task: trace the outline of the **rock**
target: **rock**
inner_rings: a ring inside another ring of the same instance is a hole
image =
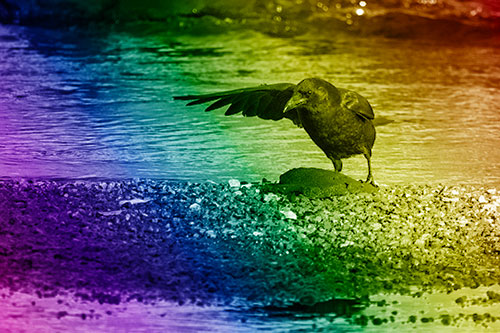
[[[264,202],[269,202],[274,200],[275,201],[279,200],[279,196],[273,193],[265,193],[263,197]]]
[[[289,210],[282,210],[280,211],[286,218],[296,220],[297,218],[297,216],[293,211]]]
[[[201,210],[201,206],[197,203],[194,203],[190,205],[189,208],[190,210],[195,211],[199,211]]]
[[[120,215],[122,212],[122,210],[116,210],[112,211],[99,211],[98,213],[98,217],[99,215],[104,216],[111,216]]]
[[[228,182],[230,187],[233,188],[240,188],[241,184],[239,180],[235,179],[230,179]]]
[[[264,188],[271,192],[277,192],[286,194],[293,193],[301,193],[311,197],[326,197],[342,195],[353,193],[371,193],[377,191],[378,188],[370,184],[365,183],[356,180],[343,174],[334,171],[315,168],[297,168],[288,171],[280,176],[279,184],[264,185]]]
[[[134,199],[128,200],[123,200],[119,201],[119,205],[122,206],[128,204],[133,205],[137,204],[146,203],[152,200],[148,199],[145,199],[135,198]]]

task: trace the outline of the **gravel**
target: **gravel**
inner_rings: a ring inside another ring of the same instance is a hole
[[[340,193],[329,185],[314,189],[286,184],[253,184],[232,180],[224,184],[207,183],[197,184],[146,179],[93,181],[65,180],[2,179],[0,186],[0,288],[35,294],[42,298],[69,295],[78,299],[114,305],[134,300],[147,303],[162,300],[201,305],[220,304],[272,311],[283,310],[313,312],[341,311],[342,316],[352,318],[358,324],[366,324],[367,320],[353,309],[369,302],[371,297],[382,293],[419,296],[424,293],[451,292],[470,287],[491,286],[500,283],[500,190],[468,186],[381,186],[377,189],[361,186],[352,192]],[[490,291],[483,302],[498,303],[499,294]],[[449,324],[454,318],[434,318]],[[340,304],[350,307],[351,311],[338,308]],[[380,318],[373,318],[372,323],[377,324]],[[339,188],[347,186],[339,180]]]

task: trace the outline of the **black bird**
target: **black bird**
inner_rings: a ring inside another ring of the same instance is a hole
[[[224,115],[232,115],[241,112],[245,116],[257,116],[263,119],[279,120],[285,118],[292,120],[295,125],[304,129],[332,162],[337,173],[342,170],[342,159],[358,154],[363,154],[367,160],[368,166],[368,174],[366,182],[374,184],[371,168],[371,152],[375,139],[375,129],[373,124],[374,114],[372,108],[366,99],[357,93],[346,89],[338,88],[326,81],[318,78],[307,78],[297,84],[283,83],[220,92],[211,94],[179,96],[173,98],[180,100],[193,100],[186,105],[192,105],[213,102],[205,111],[209,111],[230,105]]]

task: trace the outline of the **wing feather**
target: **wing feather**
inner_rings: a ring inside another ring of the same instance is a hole
[[[220,97],[207,97],[209,98],[205,98],[192,101],[185,105],[190,106],[200,104],[201,104],[218,99]]]
[[[230,107],[229,107],[225,113],[226,116],[228,116],[236,114],[242,111],[243,107],[245,103],[245,99],[248,97],[244,94],[242,95],[238,95],[232,99]]]
[[[341,98],[341,104],[343,107],[348,109],[355,113],[362,118],[369,120],[374,120],[374,113],[372,108],[368,101],[362,96],[355,92],[345,89],[337,88],[340,94]]]
[[[248,104],[243,110],[243,116],[250,117],[257,116],[261,98],[265,95],[265,93],[259,92],[257,94],[256,92],[252,98],[248,98],[247,102]]]
[[[206,112],[211,111],[216,109],[221,108],[233,102],[231,97],[224,97],[226,98],[222,98],[214,103],[208,106],[205,110]]]
[[[259,107],[257,111],[257,115],[259,118],[266,119],[272,119],[272,115],[268,113],[268,108],[271,103],[272,103],[273,99],[269,94],[266,94],[261,97],[259,104]]]
[[[179,100],[186,100],[191,101],[186,105],[193,105],[214,102],[206,108],[206,112],[221,108],[230,104],[224,115],[232,115],[240,112],[247,117],[257,116],[263,119],[267,119],[278,120],[284,118],[292,119],[296,125],[296,120],[293,120],[289,111],[287,116],[283,111],[286,104],[293,94],[294,84],[286,83],[279,83],[281,84],[264,85],[256,87],[246,88],[201,95],[176,96],[174,99]]]

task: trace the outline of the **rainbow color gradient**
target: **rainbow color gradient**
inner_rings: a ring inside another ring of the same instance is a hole
[[[500,331],[500,239],[500,98],[499,87],[500,7],[497,1],[413,0],[289,0],[263,1],[191,0],[183,2],[145,1],[6,1],[0,2],[0,310],[0,331],[13,332],[169,332],[192,332],[437,330]],[[363,156],[346,159],[340,176],[307,134],[288,120],[274,121],[236,115],[226,117],[223,110],[205,112],[203,106],[187,107],[172,96],[209,93],[282,82],[297,83],[307,77],[319,77],[368,97],[379,121],[372,162],[377,189],[357,182],[367,175]]]

